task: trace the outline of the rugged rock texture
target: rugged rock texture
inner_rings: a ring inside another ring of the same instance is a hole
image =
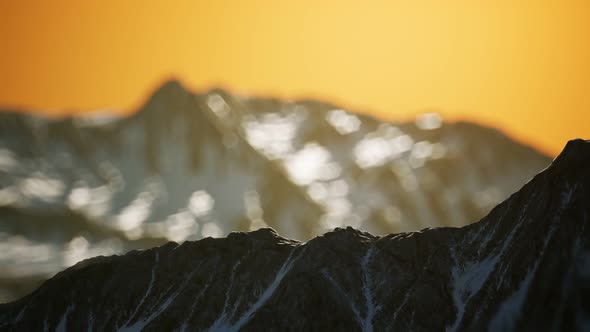
[[[307,240],[336,227],[354,226],[378,234],[411,231],[434,226],[462,226],[481,218],[493,207],[551,162],[549,158],[528,147],[513,141],[496,130],[469,123],[446,123],[435,112],[419,116],[415,122],[391,123],[345,111],[333,105],[312,101],[284,101],[265,98],[241,98],[217,89],[199,94],[190,93],[176,82],[168,82],[155,92],[141,109],[127,117],[90,116],[58,119],[49,119],[13,112],[0,112],[0,279],[0,302],[19,297],[55,273],[85,258],[153,247],[171,241],[196,240],[207,236],[222,237],[233,231],[249,231],[270,226],[286,237]]]
[[[448,330],[536,331],[543,330],[589,330],[590,321],[590,141],[576,140],[570,142],[551,165],[477,223],[461,228],[438,228],[379,237],[350,228],[335,230],[304,243],[284,238],[269,228],[247,233],[232,233],[224,239],[207,238],[196,242],[170,243],[154,249],[130,252],[122,256],[98,257],[84,261],[56,275],[31,294],[13,303],[0,305],[0,329],[5,330],[168,330],[252,331],[271,330]]]

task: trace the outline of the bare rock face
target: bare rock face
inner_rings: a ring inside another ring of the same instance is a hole
[[[219,331],[304,330],[398,330],[490,330],[494,331],[587,330],[590,326],[590,141],[575,140],[570,142],[552,164],[478,222],[461,228],[438,228],[378,237],[352,228],[339,228],[306,242],[290,240],[267,228],[247,233],[231,233],[225,238],[208,238],[180,245],[173,242],[149,250],[133,251],[121,256],[99,257],[86,260],[56,275],[31,294],[15,302],[0,305],[0,330],[118,330],[123,331],[202,330]]]

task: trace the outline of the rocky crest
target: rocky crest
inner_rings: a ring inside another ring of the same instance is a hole
[[[418,232],[376,236],[351,228],[340,228],[303,243],[282,237],[270,228],[247,233],[231,233],[225,239],[206,238],[195,242],[173,243],[142,251],[133,251],[121,256],[99,257],[86,260],[56,275],[31,294],[15,302],[0,305],[0,330],[117,330],[121,331],[202,330],[217,331],[304,330],[490,330],[494,331],[589,330],[590,323],[590,141],[576,140],[570,142],[552,164],[478,222],[461,228],[433,228]]]

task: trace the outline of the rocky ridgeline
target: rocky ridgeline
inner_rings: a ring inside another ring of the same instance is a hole
[[[133,251],[121,256],[97,257],[83,261],[51,278],[31,294],[15,302],[0,305],[0,330],[117,330],[121,331],[204,330],[214,331],[307,330],[403,330],[490,330],[494,331],[585,330],[590,329],[590,141],[572,140],[547,169],[538,174],[520,190],[501,203],[479,222],[460,228],[434,228],[416,232],[376,236],[351,228],[340,228],[304,242],[283,238],[270,228],[247,233],[231,233],[225,238],[209,238],[181,244],[170,242],[160,247],[142,251]]]

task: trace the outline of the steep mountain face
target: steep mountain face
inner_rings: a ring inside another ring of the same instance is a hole
[[[124,119],[94,118],[78,118],[51,120],[14,114],[2,114],[0,122],[0,175],[0,247],[7,250],[0,251],[0,300],[24,294],[20,290],[31,291],[30,286],[83,259],[101,254],[111,254],[138,248],[148,248],[171,240],[180,241],[208,236],[220,237],[232,230],[247,230],[271,226],[291,234],[314,234],[323,209],[308,198],[306,194],[289,180],[282,169],[262,156],[236,134],[223,128],[200,100],[175,83],[169,83],[156,92],[139,113]],[[27,280],[26,284],[15,288],[23,280]]]
[[[217,89],[194,96],[175,82],[169,82],[160,88],[137,113],[125,118],[94,116],[59,119],[48,119],[16,113],[0,113],[0,266],[0,300],[17,298],[56,272],[85,258],[160,245],[170,240],[178,242],[226,235],[231,231],[249,231],[270,226],[287,237],[306,240],[335,227],[353,226],[378,234],[416,230],[431,226],[461,226],[480,218],[504,197],[517,189],[550,162],[548,158],[527,147],[514,142],[495,130],[467,123],[445,123],[434,113],[421,115],[415,122],[394,124],[347,112],[332,105],[311,101],[288,102],[270,99],[236,97]]]
[[[154,249],[130,252],[122,256],[98,257],[86,260],[56,275],[31,294],[13,303],[0,305],[0,330],[118,330],[122,331],[159,330],[259,331],[264,330],[487,330],[495,331],[550,330],[589,330],[590,319],[590,141],[576,140],[570,142],[552,164],[478,222],[461,228],[446,227],[379,237],[350,228],[338,229],[304,242],[283,238],[270,228],[247,233],[232,233],[226,238],[209,238],[179,244],[172,242]]]

